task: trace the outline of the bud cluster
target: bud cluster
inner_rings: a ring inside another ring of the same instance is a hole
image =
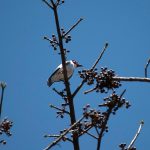
[[[53,50],[57,50],[58,44],[59,46],[57,39],[57,37],[53,34],[52,33],[52,38],[50,42],[51,46],[55,49]]]
[[[1,136],[4,132],[7,136],[11,136],[12,135],[10,131],[11,128],[13,124],[13,122],[8,120],[8,119],[5,118],[5,119],[0,122],[0,134]],[[6,141],[4,140],[0,140],[0,144],[6,144]]]
[[[92,109],[91,109],[89,104],[87,104],[83,109],[83,114],[85,117],[84,125],[84,129],[88,128],[90,124],[91,125],[94,126],[100,129],[104,127],[104,126],[103,126],[108,114],[106,113],[108,112],[101,112],[100,110]],[[108,132],[108,128],[106,125],[105,127],[105,131]]]
[[[87,70],[85,70],[79,71],[80,78],[83,78],[87,84],[88,85],[94,84],[95,81],[96,83],[96,84],[95,88],[94,88],[96,92],[107,93],[110,89],[113,90],[120,87],[121,85],[119,81],[114,81],[113,78],[114,77],[116,76],[115,71],[111,70],[109,70],[105,67],[106,68],[101,68],[101,72],[99,74],[96,70],[98,69],[92,70],[93,69]]]
[[[11,136],[12,135],[10,131],[11,126],[12,128],[13,122],[7,119],[5,119],[1,122],[0,123],[0,134],[1,134],[5,133],[6,135]]]
[[[69,43],[71,40],[71,35],[66,34],[66,32],[62,27],[61,32],[61,34],[65,42],[65,43]]]
[[[123,97],[118,95],[114,92],[108,97],[104,98],[105,103],[99,105],[99,107],[107,107],[111,109],[112,109],[112,113],[115,114],[117,110],[123,106],[124,104],[127,109],[131,106],[128,100],[127,102],[125,98],[121,98]]]

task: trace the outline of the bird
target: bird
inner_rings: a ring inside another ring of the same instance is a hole
[[[47,85],[50,87],[53,83],[57,82],[64,81],[63,69],[63,65],[61,63],[50,76],[47,81]],[[73,60],[70,60],[66,61],[66,67],[68,79],[70,79],[72,76],[74,72],[74,69],[78,67],[82,67],[82,65],[80,65],[77,61]]]

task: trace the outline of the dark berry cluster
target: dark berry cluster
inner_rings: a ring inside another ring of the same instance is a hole
[[[55,49],[53,50],[57,50],[58,44],[57,37],[53,34],[52,33],[52,38],[50,42],[51,46]]]
[[[64,29],[62,27],[61,31],[61,35],[63,38],[66,44],[67,43],[71,41],[71,35],[68,35]]]
[[[127,144],[126,143],[122,143],[118,146],[122,149],[120,150],[128,150],[128,148],[126,148]],[[136,147],[132,147],[132,148],[129,149],[131,150],[136,150]]]
[[[98,76],[97,69],[93,70],[91,70],[93,69],[87,70],[83,69],[85,70],[79,71],[78,72],[80,76],[80,78],[84,79],[85,81],[85,83],[86,81],[88,85],[90,85],[94,84],[94,81],[97,76]]]
[[[104,127],[104,123],[106,119],[108,114],[106,113],[108,112],[101,112],[100,110],[92,109],[91,109],[89,104],[87,104],[83,109],[83,115],[85,116],[84,127],[85,129],[89,127],[89,125],[95,126],[96,127],[100,129]],[[108,132],[108,128],[109,127],[105,126],[105,131]]]
[[[106,92],[111,89],[115,89],[120,87],[121,85],[119,81],[115,81],[114,82],[113,77],[116,76],[115,71],[111,70],[109,70],[106,68],[101,68],[101,72],[100,72],[99,76],[96,77],[97,84],[96,87],[97,88],[96,91],[99,92],[99,91],[103,93],[104,92]]]
[[[110,89],[113,90],[120,87],[121,85],[119,81],[114,81],[113,78],[114,77],[116,76],[115,72],[113,70],[109,70],[106,68],[101,68],[101,72],[99,73],[95,70],[97,69],[93,70],[92,69],[90,70],[85,70],[79,71],[79,73],[80,77],[84,79],[85,83],[86,81],[88,85],[94,84],[95,81],[96,83],[96,85],[94,89],[96,92],[100,92],[102,93],[106,92],[107,93]]]
[[[112,113],[115,114],[118,109],[121,108],[124,104],[126,108],[129,108],[131,106],[128,100],[127,102],[125,98],[122,98],[122,96],[117,95],[114,91],[113,94],[112,94],[108,97],[104,98],[105,103],[99,105],[100,107],[104,106],[109,108],[112,109]]]
[[[13,124],[12,121],[8,120],[9,119],[5,119],[1,121],[3,122],[0,123],[0,134],[1,134],[5,133],[6,135],[11,136],[12,135],[10,131],[10,127],[11,128]]]

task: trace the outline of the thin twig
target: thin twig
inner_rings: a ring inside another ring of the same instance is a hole
[[[46,5],[52,9],[53,9],[52,5],[46,0],[42,0]]]
[[[1,120],[2,108],[3,100],[4,96],[4,92],[6,85],[5,83],[0,83],[0,85],[2,89],[0,101],[0,118]]]
[[[45,138],[51,138],[52,137],[57,138],[61,135],[44,135]],[[63,136],[64,140],[63,138],[64,141],[69,140],[67,141],[73,142],[70,138],[64,137]]]
[[[86,133],[92,128],[93,128],[93,125],[91,124],[85,129],[87,130],[82,131],[79,135],[79,137]]]
[[[98,135],[100,134],[96,126],[95,129]]]
[[[70,33],[79,23],[84,19],[82,18],[80,18],[70,29],[62,36],[64,37]]]
[[[126,91],[126,89],[121,93],[120,97],[121,99],[123,95],[124,95]]]
[[[105,43],[105,45],[98,58],[91,68],[93,70],[94,70],[96,66],[102,57],[108,46],[108,43]],[[84,84],[86,80],[84,79],[83,79],[79,86],[77,88],[72,95],[73,99],[82,87]]]
[[[108,46],[108,43],[105,43],[104,47],[98,58],[94,64],[93,65],[91,69],[94,70],[96,66],[102,57]]]
[[[88,132],[85,133],[92,137],[96,139],[97,139],[99,138],[94,135]]]
[[[140,82],[150,82],[150,78],[136,77],[113,77],[113,80],[120,81],[127,81]]]
[[[57,107],[51,104],[49,104],[50,107],[60,111],[62,112],[70,115],[71,114],[67,111],[63,109]]]
[[[60,135],[57,139],[47,146],[44,150],[48,150],[54,146],[60,141],[61,141],[64,136],[68,133],[69,133],[70,130],[74,128],[77,124],[83,120],[85,116],[82,116],[81,118],[70,127],[64,132],[61,134]]]
[[[145,76],[147,79],[147,70],[150,63],[150,58],[149,58],[145,67]]]
[[[141,120],[140,125],[133,139],[129,145],[127,149],[128,150],[130,150],[135,142],[141,131],[142,127],[144,124],[143,120],[142,122]]]
[[[57,91],[55,88],[51,89],[59,95],[59,96],[64,97],[65,95],[61,92]]]
[[[46,36],[44,36],[44,40],[46,40],[50,42],[50,43],[54,43],[58,45],[60,44],[56,41],[54,41],[50,39]]]
[[[81,89],[85,82],[85,78],[81,83],[76,89],[72,95],[73,99],[74,98],[80,89]]]
[[[86,94],[87,94],[94,91],[96,88],[96,87],[93,88],[88,90],[83,93]]]

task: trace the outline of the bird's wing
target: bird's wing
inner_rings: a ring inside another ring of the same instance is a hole
[[[53,75],[58,73],[59,75],[62,74],[63,74],[63,68],[61,63],[51,75],[48,79],[47,83],[49,87],[50,86],[54,83],[53,82],[52,79]],[[71,62],[67,61],[66,64],[66,66]],[[60,80],[61,80],[61,79],[60,78]],[[62,80],[63,82],[63,79]]]

